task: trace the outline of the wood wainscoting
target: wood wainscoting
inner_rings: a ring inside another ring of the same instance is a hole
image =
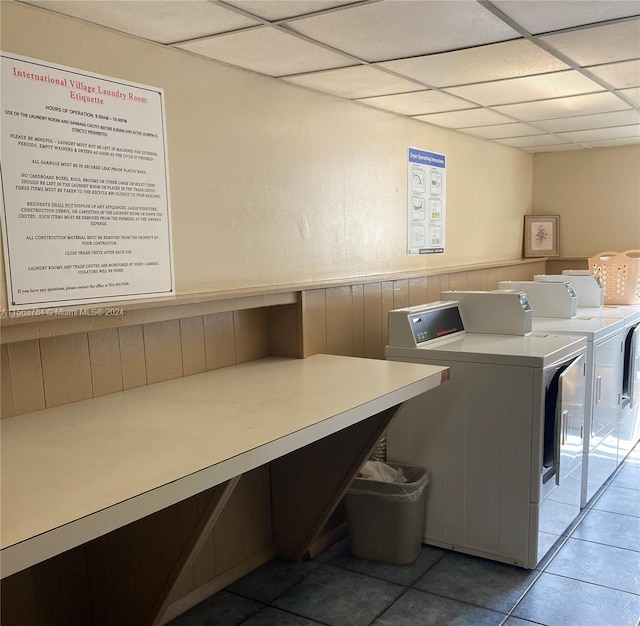
[[[494,290],[499,280],[531,280],[534,274],[550,272],[546,259],[523,259],[489,265],[409,274],[372,277],[355,280],[237,292],[183,298],[171,303],[124,305],[122,316],[109,318],[80,316],[2,320],[1,406],[3,418],[19,419],[21,414],[270,356],[306,357],[319,353],[382,359],[388,335],[387,314],[392,309],[439,300],[441,291],[455,289]],[[243,476],[191,567],[185,571],[173,591],[164,621],[176,616],[273,557],[271,467],[265,466]],[[67,583],[82,565],[82,551],[76,549],[2,580],[2,624],[26,626],[69,623],[82,606],[82,590]],[[344,533],[344,512],[339,506],[317,543],[324,546]]]

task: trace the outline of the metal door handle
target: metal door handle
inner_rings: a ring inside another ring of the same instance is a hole
[[[596,376],[596,396],[595,401],[596,403],[600,402],[602,393],[602,376],[598,376],[597,378]]]
[[[640,337],[637,333],[632,344],[629,359],[629,378],[630,376],[629,385],[629,405],[631,409],[635,408],[637,399],[635,396],[636,376],[640,367],[640,355],[636,353],[637,347],[640,346]],[[640,333],[640,325],[631,332]]]
[[[561,449],[561,445],[564,435],[564,418],[567,411],[562,411],[557,422],[556,420],[555,437],[554,464],[555,468],[555,481],[556,485],[560,485],[560,471]]]

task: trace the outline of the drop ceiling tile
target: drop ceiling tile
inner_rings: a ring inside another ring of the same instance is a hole
[[[343,68],[295,76],[283,77],[285,81],[341,97],[353,99],[410,92],[424,89],[423,87],[414,82],[397,77],[389,73],[379,70],[372,66],[364,65]]]
[[[347,66],[354,63],[348,58],[305,41],[297,37],[269,27],[259,27],[257,28],[181,44],[176,47],[213,59],[272,76],[280,76]]]
[[[584,146],[580,144],[556,144],[558,145],[538,146],[529,147],[520,149],[524,151],[533,154],[538,153],[542,153],[562,151],[577,150],[584,149]]]
[[[482,105],[489,106],[538,100],[602,91],[602,87],[574,70],[510,79],[449,88],[444,91],[477,102]]]
[[[591,148],[608,147],[615,147],[627,145],[638,144],[640,143],[640,138],[636,137],[631,137],[627,138],[623,138],[607,140],[588,142],[584,144]]]
[[[416,119],[440,126],[457,129],[476,126],[506,123],[512,120],[508,117],[486,108],[476,108],[464,110],[426,115],[417,116]]]
[[[226,0],[226,3],[259,17],[269,21],[276,21],[286,18],[290,18],[350,4],[355,0]]]
[[[618,126],[632,125],[640,123],[640,112],[632,110],[614,112],[563,118],[537,121],[536,125],[549,131],[558,133],[563,132]]]
[[[449,50],[519,38],[518,33],[484,8],[474,0],[432,0],[427,2],[377,2],[323,15],[298,20],[288,24],[291,28],[311,38],[347,52],[367,61],[383,61]]]
[[[560,0],[542,3],[538,0],[525,0],[521,1],[505,0],[493,0],[492,4],[525,28],[529,33],[537,34],[609,20],[632,16],[640,15],[640,0],[608,0],[604,1],[584,0]]]
[[[583,142],[615,139],[636,137],[640,137],[640,124],[634,124],[636,125],[620,126],[569,132],[558,134],[569,141],[579,142]]]
[[[531,42],[523,39],[515,40],[450,52],[380,63],[379,65],[395,72],[421,81],[435,87],[442,87],[510,78],[568,69],[567,65]]]
[[[581,66],[587,66],[626,60],[640,57],[640,19],[602,26],[599,26],[542,37],[541,40],[555,48]],[[598,45],[593,45],[596,40]]]
[[[629,109],[629,105],[613,94],[608,92],[602,92],[595,94],[591,94],[552,99],[534,102],[494,107],[497,111],[524,121],[531,121],[607,112]]]
[[[624,95],[636,104],[635,105],[640,107],[640,87],[631,88],[620,90],[620,93]]]
[[[433,90],[422,91],[404,94],[368,98],[357,101],[379,108],[401,114],[414,116],[440,112],[459,110],[472,107],[473,105],[447,94]]]
[[[497,139],[513,137],[518,137],[527,135],[546,134],[546,131],[538,129],[527,124],[518,122],[519,123],[511,123],[480,127],[466,128],[461,131],[468,134],[487,139]]]
[[[538,134],[536,135],[501,139],[495,140],[499,143],[513,147],[524,148],[528,147],[543,146],[557,145],[569,143],[567,140],[555,135],[545,134]]]
[[[589,71],[609,84],[616,89],[621,89],[640,86],[640,59],[598,66],[589,68]]]
[[[257,21],[240,15],[205,0],[156,0],[152,2],[141,2],[122,0],[99,0],[88,2],[73,0],[32,0],[30,4],[156,42],[166,44],[258,25]]]

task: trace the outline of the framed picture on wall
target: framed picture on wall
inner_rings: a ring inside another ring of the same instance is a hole
[[[558,242],[559,232],[559,216],[524,215],[524,257],[548,257],[559,256]]]

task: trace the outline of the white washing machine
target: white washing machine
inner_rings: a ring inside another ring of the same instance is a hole
[[[585,317],[622,319],[624,324],[623,336],[624,346],[621,356],[623,373],[619,393],[621,398],[617,462],[618,466],[640,440],[640,346],[640,305],[604,305],[604,290],[596,277],[589,274],[575,273],[575,271],[564,271],[562,275],[535,275],[533,281],[570,281],[577,295],[577,317]]]
[[[598,308],[578,307],[578,317],[583,317],[621,319],[623,323],[623,349],[621,353],[621,363],[622,375],[619,393],[620,400],[619,430],[617,460],[618,466],[640,440],[640,306],[606,305]]]
[[[511,294],[519,304],[509,309],[520,321],[505,326],[521,325],[521,334],[503,335],[466,332],[457,301],[432,303],[389,312],[389,344],[385,349],[386,359],[446,365],[450,370],[450,382],[429,393],[406,403],[387,433],[388,460],[426,467],[430,471],[423,542],[533,569],[580,512],[580,485],[582,472],[586,339],[556,335],[525,335],[532,316],[528,301],[520,294]]]
[[[586,315],[577,306],[577,294],[573,285],[568,285],[572,294],[571,301],[559,297],[558,287],[566,287],[566,283],[523,281],[501,281],[498,288],[526,292],[534,313],[532,331],[536,332],[583,336],[587,340],[586,363],[586,389],[584,449],[585,453],[581,503],[584,507],[615,470],[618,464],[618,452],[623,376],[624,341],[623,337],[624,321],[620,319]],[[538,317],[538,311],[555,317]]]

